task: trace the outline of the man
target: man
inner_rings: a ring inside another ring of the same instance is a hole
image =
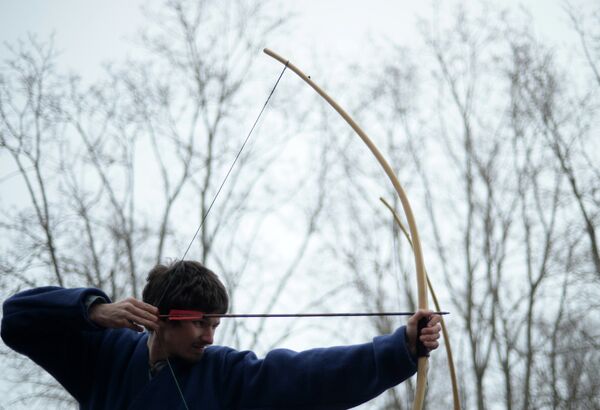
[[[252,352],[211,345],[220,321],[219,317],[202,317],[202,313],[225,313],[228,306],[227,292],[217,276],[198,262],[180,261],[167,266],[158,265],[149,273],[142,301],[131,298],[113,304],[99,289],[44,287],[22,292],[5,301],[1,335],[7,345],[30,358],[56,378],[85,409],[346,409],[367,401],[414,374],[416,370],[417,321],[432,314],[421,310],[410,318],[407,325],[390,335],[376,337],[371,343],[296,352],[282,349],[273,350],[260,360]],[[437,349],[440,329],[438,316],[433,315],[420,336],[427,350]],[[189,318],[174,315],[174,310],[194,311]]]

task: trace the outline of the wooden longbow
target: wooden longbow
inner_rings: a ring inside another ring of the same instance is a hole
[[[450,340],[446,325],[443,317],[441,317],[441,321],[442,331],[445,343],[445,348],[447,356],[448,365],[451,381],[453,396],[453,410],[461,410],[458,385]],[[413,245],[408,231],[402,222],[400,217],[393,207],[383,198],[380,198],[381,202],[389,209],[393,216],[394,220],[408,241],[412,249]],[[428,275],[427,276],[427,284],[436,309],[441,311],[439,302]]]
[[[350,126],[367,146],[383,169],[393,186],[399,198],[405,213],[408,224],[413,245],[417,279],[418,301],[418,308],[428,310],[427,278],[423,258],[421,245],[415,219],[407,196],[396,175],[387,161],[373,142],[362,129],[341,106],[322,89],[311,79],[292,63],[278,54],[269,49],[264,49],[265,53],[276,60],[285,65],[296,74],[330,104]],[[421,410],[423,406],[427,381],[428,357],[418,357],[417,383],[414,402],[413,403],[413,410]]]

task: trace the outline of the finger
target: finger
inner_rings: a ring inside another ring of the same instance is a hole
[[[436,325],[429,327],[427,327],[422,330],[422,334],[439,334],[441,331],[441,325],[437,324]]]
[[[131,312],[133,312],[137,309],[144,311],[151,315],[158,316],[160,311],[155,307],[151,305],[138,300],[132,297],[123,300],[119,303],[124,310]]]
[[[441,320],[441,316],[439,315],[434,315],[436,314],[432,315],[431,314],[431,318],[428,323],[428,327],[434,326],[440,322]]]
[[[440,336],[438,335],[422,335],[419,339],[421,342],[425,344],[426,343],[437,342],[440,338]]]
[[[149,329],[156,330],[158,329],[158,317],[152,315],[140,309],[134,308],[134,313],[129,313],[127,317],[128,320],[137,324],[142,325]]]
[[[434,333],[436,334],[424,335],[422,334],[420,338],[421,341],[424,342],[431,341],[435,341],[439,339],[441,337],[439,333]]]
[[[147,311],[139,307],[133,305],[129,307],[128,311],[132,314],[137,318],[143,319],[147,321],[158,322],[159,318],[158,315],[156,315]]]
[[[144,328],[136,323],[132,321],[129,321],[129,326],[126,326],[129,328],[137,332],[143,332],[144,330]]]
[[[159,310],[157,307],[134,298],[130,298],[130,301],[132,305],[149,313],[156,316],[159,315]]]
[[[433,342],[425,342],[424,344],[427,349],[431,351],[437,349],[439,346],[439,342],[435,341]]]
[[[422,309],[418,309],[415,313],[415,314],[410,317],[409,322],[411,322],[414,324],[418,323],[420,319],[430,317],[433,313],[433,311],[429,310]]]
[[[426,327],[422,329],[421,335],[434,336],[434,335],[439,337],[439,336],[441,333],[441,327],[439,324],[432,327]]]
[[[151,320],[158,321],[158,310],[150,305],[144,303],[137,300],[133,298],[129,298],[121,302],[120,302],[123,310],[127,313],[128,318],[130,319],[129,315],[133,315],[138,318],[143,318],[147,320]],[[146,309],[149,305],[152,309]]]

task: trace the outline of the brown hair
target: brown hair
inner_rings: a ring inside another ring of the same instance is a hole
[[[215,273],[205,267],[200,262],[187,260],[174,262],[168,265],[158,264],[149,272],[142,296],[143,301],[158,307],[161,314],[168,314],[170,309],[180,309],[197,310],[207,313],[227,313],[229,301],[226,289]]]

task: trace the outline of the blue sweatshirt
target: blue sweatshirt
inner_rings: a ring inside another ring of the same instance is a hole
[[[394,334],[377,337],[370,343],[350,346],[316,349],[300,352],[282,349],[273,350],[260,360],[251,351],[237,351],[227,347],[213,346],[206,348],[201,361],[192,364],[176,359],[170,359],[189,409],[345,409],[356,406],[373,398],[416,373],[416,365],[405,342],[405,328],[401,327]],[[95,289],[65,289],[57,287],[43,287],[22,292],[5,301],[1,331],[2,338],[9,347],[29,357],[56,378],[79,403],[82,409],[185,409],[169,368],[163,368],[153,379],[149,377],[147,334],[125,329],[103,329],[89,321],[85,300],[92,294],[110,300],[102,291]]]

